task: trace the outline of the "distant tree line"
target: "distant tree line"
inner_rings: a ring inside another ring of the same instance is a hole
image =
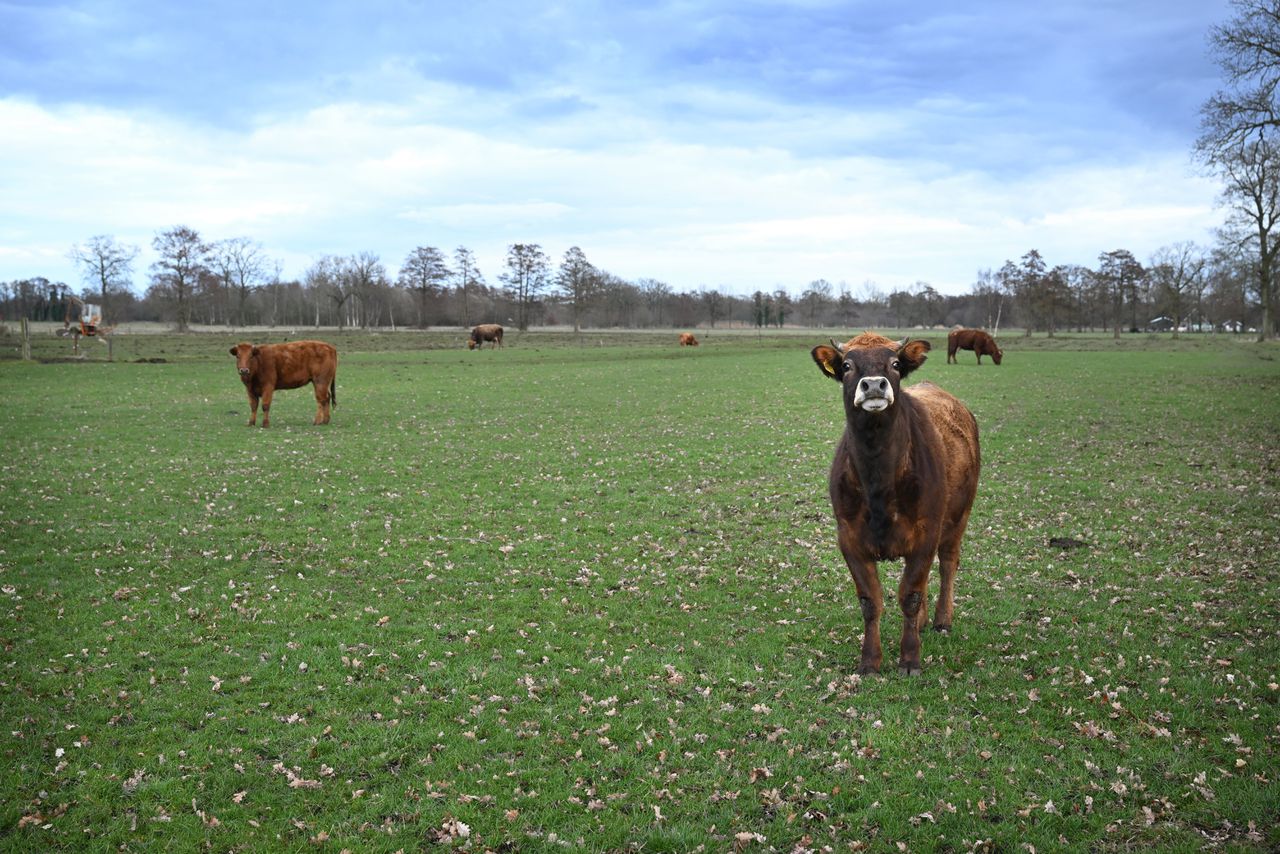
[[[535,325],[566,325],[581,328],[807,327],[820,328],[945,328],[957,325],[1053,334],[1062,331],[1239,331],[1258,328],[1264,310],[1252,258],[1228,241],[1209,251],[1188,242],[1164,248],[1143,262],[1124,249],[1100,253],[1095,267],[1066,264],[1051,266],[1035,248],[993,270],[979,271],[967,294],[945,295],[926,282],[888,291],[869,281],[856,290],[820,278],[792,291],[784,287],[742,295],[715,287],[683,292],[653,278],[630,281],[593,266],[581,248],[572,246],[557,265],[539,244],[511,244],[504,267],[491,284],[466,246],[448,253],[430,245],[411,250],[393,276],[377,254],[327,255],[315,260],[299,280],[282,280],[279,265],[248,237],[206,243],[191,227],[176,226],[155,236],[156,259],[141,297],[131,287],[130,266],[138,251],[102,235],[73,250],[88,283],[79,293],[65,283],[36,278],[0,283],[0,318],[53,321],[79,317],[71,295],[103,305],[108,324],[136,321],[168,322],[181,331],[191,326],[387,328],[470,325],[494,321],[519,329]]]

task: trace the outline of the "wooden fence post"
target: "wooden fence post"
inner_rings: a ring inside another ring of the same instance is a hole
[[[21,334],[22,344],[21,348],[22,358],[26,362],[31,360],[30,328],[28,319],[24,316],[21,320]]]

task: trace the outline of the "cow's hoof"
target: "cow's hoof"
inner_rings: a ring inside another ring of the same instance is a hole
[[[860,676],[879,675],[880,671],[880,667],[864,664],[859,666],[855,672]]]
[[[936,624],[932,627],[935,632],[949,634],[951,630],[951,624]]]
[[[899,674],[906,676],[917,676],[922,674],[922,670],[919,665],[915,665],[901,664],[899,667]]]

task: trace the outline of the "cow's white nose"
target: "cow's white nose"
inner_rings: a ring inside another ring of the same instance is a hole
[[[882,376],[868,376],[859,380],[855,394],[854,405],[868,411],[881,411],[894,403],[894,390],[887,378]]]

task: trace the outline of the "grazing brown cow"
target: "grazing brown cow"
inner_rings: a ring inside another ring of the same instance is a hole
[[[696,347],[699,343],[695,336],[691,333],[683,332],[679,336],[679,346],[691,346]]]
[[[337,352],[333,346],[325,342],[305,340],[287,343],[254,345],[245,341],[230,348],[230,354],[236,357],[239,374],[248,394],[251,410],[248,426],[255,426],[259,401],[261,399],[263,415],[262,428],[269,427],[269,413],[274,392],[278,389],[295,389],[312,382],[317,403],[317,411],[313,424],[327,424],[330,420],[330,407],[336,407],[336,380]]]
[[[829,493],[837,524],[838,543],[854,581],[865,621],[859,673],[879,672],[881,664],[880,620],[885,605],[876,561],[904,558],[903,574],[898,587],[898,600],[904,619],[899,668],[902,673],[919,674],[921,665],[920,629],[927,618],[927,582],[935,555],[939,558],[941,586],[934,616],[935,630],[951,628],[960,546],[974,500],[980,468],[978,428],[974,417],[960,401],[929,382],[903,389],[900,381],[925,362],[928,341],[897,342],[868,332],[842,344],[816,346],[811,354],[824,374],[842,383],[846,423],[829,475]]]
[[[494,342],[494,347],[501,347],[502,345],[504,331],[502,326],[497,324],[483,324],[473,327],[468,342],[468,349],[472,350],[482,346],[485,341]]]
[[[985,331],[973,329],[958,329],[950,332],[948,336],[948,363],[956,362],[956,354],[959,349],[975,351],[979,365],[983,355],[989,355],[996,365],[1000,365],[1003,353],[996,343],[993,337]]]

